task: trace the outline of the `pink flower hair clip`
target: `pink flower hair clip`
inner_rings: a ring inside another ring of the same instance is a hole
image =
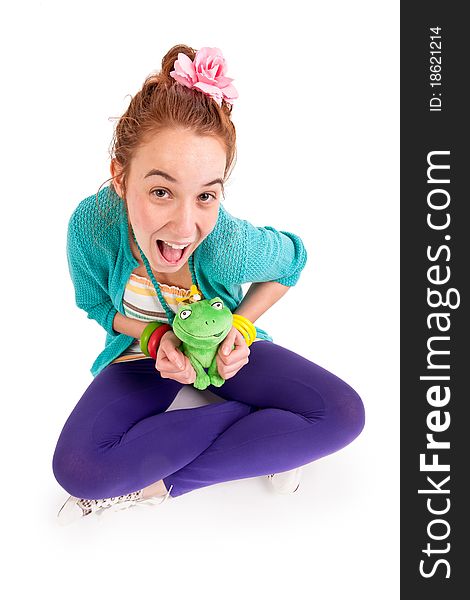
[[[230,105],[238,97],[238,93],[232,83],[233,79],[225,76],[227,65],[220,48],[203,47],[197,51],[193,62],[185,53],[178,53],[178,58],[174,63],[174,70],[169,73],[176,81],[189,88],[195,88],[210,96],[221,106],[223,98]]]

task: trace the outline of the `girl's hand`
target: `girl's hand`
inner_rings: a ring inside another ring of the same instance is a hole
[[[249,362],[249,358],[250,350],[246,343],[245,339],[239,330],[232,326],[232,328],[224,340],[220,345],[216,357],[217,368],[221,377],[226,380],[232,377],[245,365]],[[222,353],[226,347],[229,351],[228,356]],[[236,347],[232,350],[233,344]]]
[[[161,338],[157,353],[155,368],[159,371],[162,378],[169,378],[183,384],[192,384],[196,379],[196,373],[188,358],[178,348],[182,342],[172,331],[167,331]]]

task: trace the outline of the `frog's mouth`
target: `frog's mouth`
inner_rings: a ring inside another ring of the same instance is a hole
[[[180,328],[186,333],[190,336],[193,337],[202,339],[206,339],[212,337],[220,337],[223,333],[223,329],[221,332],[207,336],[199,336],[192,334],[188,332],[180,325]]]

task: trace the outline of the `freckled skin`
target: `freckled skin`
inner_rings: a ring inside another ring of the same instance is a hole
[[[196,372],[196,379],[193,385],[198,389],[206,389],[210,384],[219,387],[226,381],[219,374],[217,369],[216,358],[218,347],[232,328],[233,320],[233,315],[220,298],[216,297],[210,300],[203,300],[189,304],[181,304],[173,322],[173,330],[175,334],[183,342],[179,348],[189,359]],[[204,368],[209,368],[206,373]]]

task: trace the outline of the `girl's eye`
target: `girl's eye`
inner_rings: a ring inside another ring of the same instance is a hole
[[[201,193],[200,198],[201,196],[203,203],[208,203],[212,200],[211,199],[215,200],[216,198],[217,197],[213,194],[207,193]],[[152,196],[153,195],[157,198],[163,198],[166,197],[158,192],[163,192],[163,194],[168,194],[168,193],[165,189],[161,188],[158,188],[151,191]],[[207,198],[202,198],[204,196]]]
[[[154,194],[156,192],[160,192],[167,193],[167,191],[163,189],[159,188],[158,189],[152,190],[151,194]],[[160,195],[156,195],[157,198],[161,198],[164,196]]]
[[[216,196],[214,194],[204,193],[200,195],[203,196],[208,196],[207,200],[204,201],[204,203],[208,203],[211,199],[214,199],[215,201]]]

